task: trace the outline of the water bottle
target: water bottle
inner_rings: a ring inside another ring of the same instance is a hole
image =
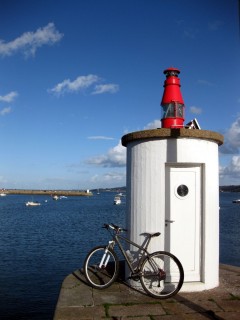
[[[128,258],[131,263],[135,260],[134,259],[130,251],[131,250],[126,250],[126,254]]]

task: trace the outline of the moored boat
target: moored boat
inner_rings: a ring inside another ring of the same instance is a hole
[[[114,201],[114,205],[118,205],[121,204],[121,200],[120,196],[115,196]]]
[[[28,201],[27,203],[26,201],[26,206],[38,206],[41,204],[38,202],[32,201]]]

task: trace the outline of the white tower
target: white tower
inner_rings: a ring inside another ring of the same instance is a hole
[[[218,133],[210,131],[189,129],[183,127],[183,113],[170,113],[169,120],[166,111],[166,82],[171,82],[174,87],[170,107],[176,106],[183,110],[184,105],[183,100],[179,101],[175,99],[180,91],[179,79],[175,79],[178,75],[179,70],[171,68],[164,71],[171,70],[171,75],[167,74],[164,93],[162,103],[164,114],[162,121],[163,128],[130,133],[122,137],[122,143],[127,149],[127,226],[130,231],[130,239],[138,243],[142,243],[144,239],[141,234],[147,231],[152,232],[161,231],[161,236],[152,240],[150,251],[166,250],[177,256],[183,265],[185,276],[182,291],[200,291],[218,286],[219,276],[219,198],[218,163],[218,146],[223,143],[223,136]],[[167,85],[167,99],[171,95],[171,83]]]

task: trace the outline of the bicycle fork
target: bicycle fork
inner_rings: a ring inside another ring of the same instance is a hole
[[[102,269],[106,268],[110,258],[109,249],[110,247],[112,250],[115,244],[115,242],[113,241],[109,241],[109,244],[106,246],[105,251],[99,265],[99,268]]]

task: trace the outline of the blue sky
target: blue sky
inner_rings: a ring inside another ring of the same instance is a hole
[[[196,117],[202,129],[219,132],[225,136],[225,143],[219,150],[221,185],[240,184],[240,117],[239,12],[237,0],[170,0],[88,0],[84,1],[62,0],[35,1],[29,0],[1,0],[0,7],[0,188],[85,189],[122,186],[126,185],[126,149],[121,146],[121,136],[130,132],[160,127],[161,111],[160,105],[165,77],[162,71],[171,66],[180,69],[181,90],[186,107],[186,123]]]

